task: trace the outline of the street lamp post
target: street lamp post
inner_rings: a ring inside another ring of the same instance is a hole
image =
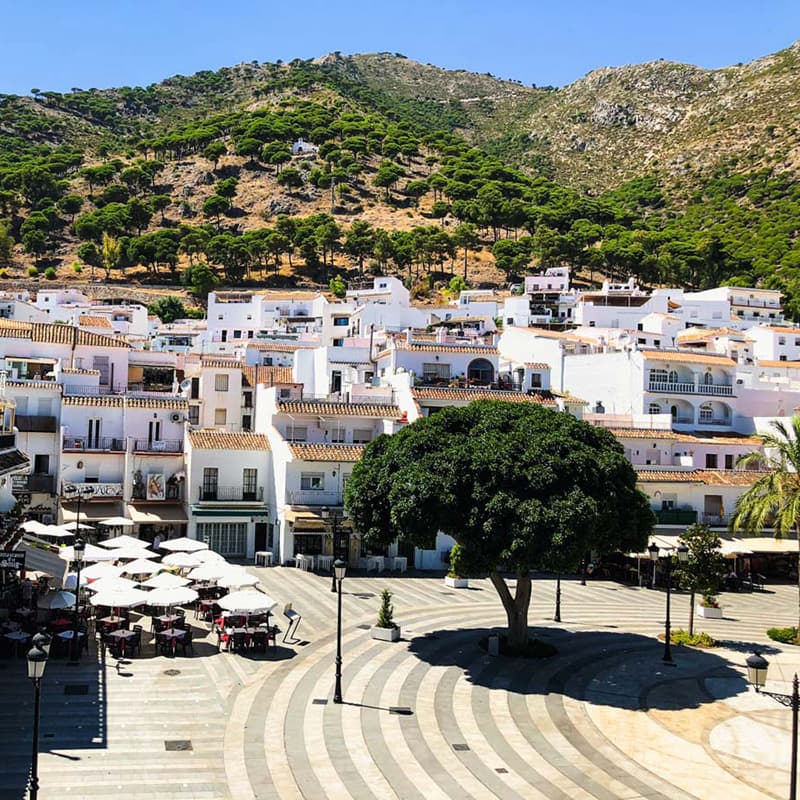
[[[561,592],[560,573],[557,573],[556,588],[556,601],[555,608],[554,621],[561,622]]]
[[[38,633],[33,640],[33,646],[27,655],[28,676],[34,683],[34,714],[31,773],[29,796],[30,800],[37,800],[39,787],[38,774],[38,754],[41,683],[49,653],[44,649],[43,639],[47,644],[49,650],[49,637]]]
[[[662,659],[665,664],[672,664],[673,660],[671,654],[671,623],[670,614],[672,579],[672,558],[670,554],[666,561],[666,605],[665,636],[664,653]],[[654,541],[648,548],[648,553],[653,563],[655,577],[655,571],[656,563],[659,559],[659,547]],[[681,545],[676,548],[678,559],[681,563],[688,561],[688,547]]]
[[[342,628],[342,582],[345,576],[346,568],[346,563],[337,558],[333,565],[334,579],[337,583],[337,651],[335,663],[335,685],[333,702],[337,704],[342,704],[341,674],[342,658],[341,650]]]
[[[78,536],[75,541],[73,547],[73,560],[76,567],[76,580],[75,599],[74,622],[71,655],[71,661],[78,661],[80,657],[79,620],[80,586],[81,570],[84,559],[85,549],[85,543],[83,539]]]
[[[797,768],[798,714],[800,707],[800,683],[796,672],[792,684],[792,691],[790,695],[786,694],[762,691],[766,681],[769,662],[757,651],[746,659],[748,678],[757,693],[762,693],[791,708],[792,712],[792,728],[789,800],[797,800]]]

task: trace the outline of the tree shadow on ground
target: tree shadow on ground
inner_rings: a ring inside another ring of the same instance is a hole
[[[430,666],[459,668],[470,683],[490,689],[502,689],[519,694],[561,695],[596,704],[628,709],[657,708],[668,710],[693,708],[747,691],[747,679],[717,650],[703,650],[679,646],[672,646],[673,665],[663,663],[664,645],[653,637],[609,631],[570,631],[560,628],[542,628],[530,631],[530,635],[558,648],[558,655],[538,660],[503,656],[491,657],[478,645],[481,639],[504,631],[496,629],[477,628],[438,631],[411,639],[408,650]],[[706,678],[724,679],[724,697],[712,697],[703,684]],[[675,691],[652,690],[671,684]]]

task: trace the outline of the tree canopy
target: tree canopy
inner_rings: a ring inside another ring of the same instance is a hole
[[[414,423],[392,436],[382,436],[369,444],[347,483],[345,502],[355,526],[369,544],[387,544],[398,538],[422,548],[431,548],[438,531],[448,534],[461,546],[464,567],[472,574],[488,573],[501,596],[509,618],[509,645],[520,648],[527,640],[527,615],[530,597],[530,572],[567,557],[576,565],[585,551],[642,550],[655,520],[646,497],[636,488],[636,474],[611,433],[537,404],[479,401],[462,408],[447,408]],[[513,599],[500,572],[513,572],[517,580],[517,594]]]

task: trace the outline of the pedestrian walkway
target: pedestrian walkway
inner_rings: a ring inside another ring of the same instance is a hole
[[[343,706],[332,704],[337,602],[328,577],[289,568],[250,568],[280,605],[290,602],[302,616],[297,642],[259,659],[217,652],[211,641],[199,643],[194,658],[152,657],[105,661],[93,652],[76,667],[59,660],[48,665],[44,682],[40,766],[41,796],[222,799],[303,798],[385,799],[506,798],[710,800],[719,797],[742,800],[787,796],[790,713],[769,699],[748,691],[742,676],[742,663],[755,644],[765,646],[773,677],[786,682],[800,665],[795,648],[774,648],[765,635],[767,626],[792,624],[797,608],[796,587],[780,586],[774,593],[723,595],[724,620],[697,620],[697,626],[731,645],[708,652],[674,648],[675,668],[661,664],[664,593],[603,582],[563,581],[561,624],[552,622],[556,586],[551,579],[535,580],[530,620],[537,636],[558,646],[559,657],[537,662],[488,658],[476,640],[506,624],[501,604],[489,581],[472,580],[468,590],[451,590],[437,577],[347,576],[343,586]],[[21,659],[0,664],[0,734],[6,759],[0,775],[0,799],[23,797],[30,754],[31,688]],[[368,628],[376,620],[382,588],[390,588],[403,639],[395,644],[371,640]],[[688,596],[673,597],[673,626],[687,626]]]

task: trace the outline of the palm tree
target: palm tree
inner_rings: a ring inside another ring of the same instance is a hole
[[[757,451],[741,456],[737,461],[737,466],[766,470],[738,500],[735,512],[731,520],[731,527],[734,532],[741,530],[750,533],[758,533],[767,527],[774,527],[775,538],[782,538],[794,532],[798,537],[798,544],[800,548],[800,416],[793,416],[790,430],[783,421],[773,420],[771,424],[775,431],[763,435],[763,454]],[[800,552],[799,548],[798,567],[798,631],[800,634]]]

